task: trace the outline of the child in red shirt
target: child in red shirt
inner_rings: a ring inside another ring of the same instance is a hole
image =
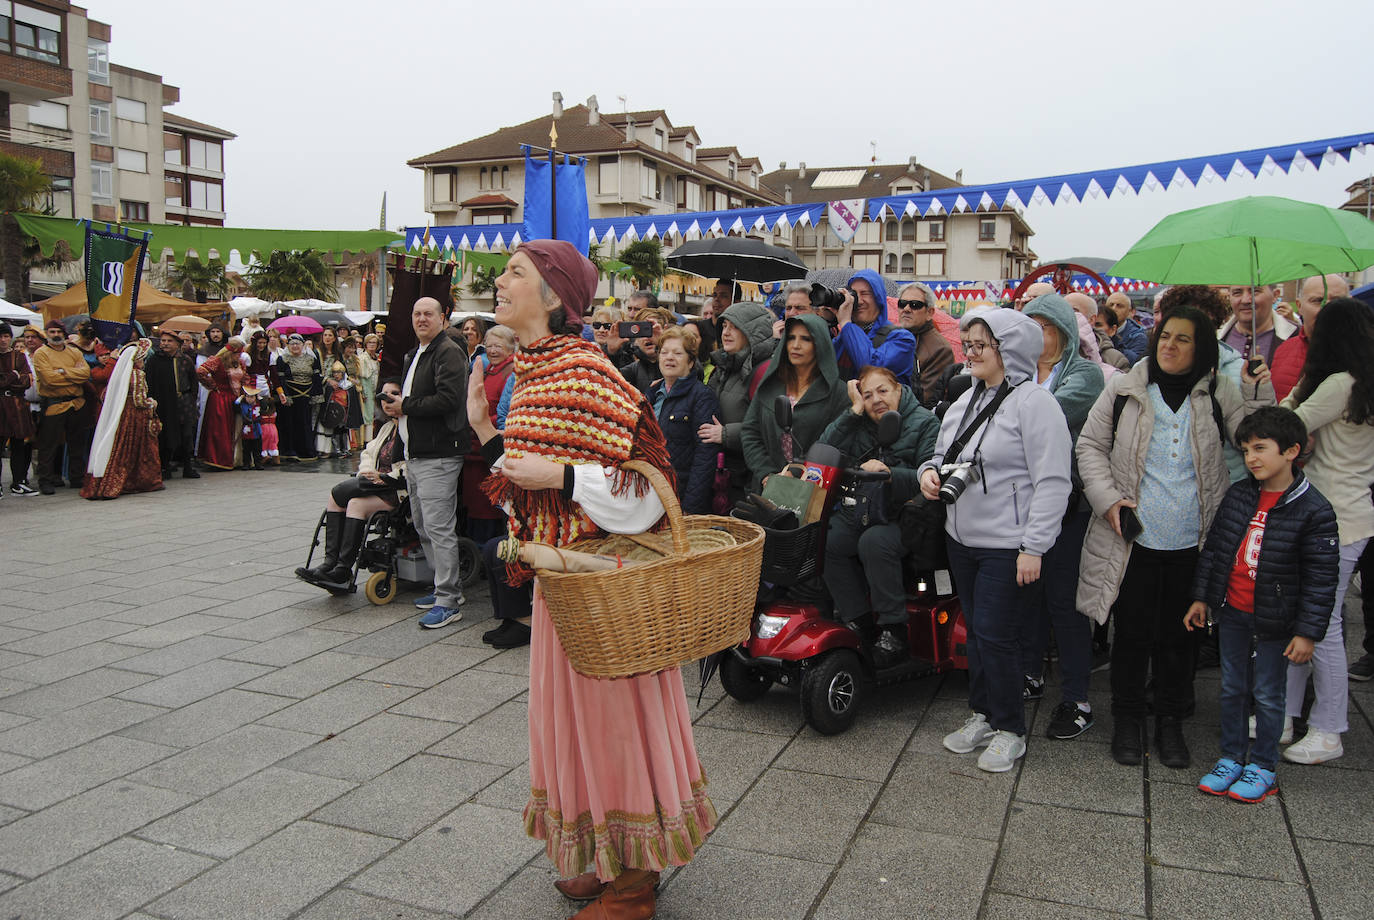
[[[1221,760],[1198,784],[1202,791],[1252,804],[1277,791],[1275,769],[1284,717],[1287,663],[1305,663],[1326,630],[1339,576],[1339,543],[1333,509],[1294,464],[1308,437],[1304,424],[1292,410],[1270,407],[1257,410],[1238,426],[1235,435],[1251,477],[1231,486],[1219,507],[1198,560],[1192,603],[1183,621],[1189,630],[1210,625],[1210,614],[1215,611],[1221,671]],[[1253,697],[1257,732],[1253,744],[1248,744],[1248,707]]]

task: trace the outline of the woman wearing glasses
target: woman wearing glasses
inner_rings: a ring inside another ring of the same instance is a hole
[[[593,340],[618,370],[622,370],[634,362],[635,358],[630,341],[619,337],[615,326],[624,319],[622,312],[617,308],[603,306],[596,309],[592,315]]]
[[[1040,600],[1041,559],[1056,542],[1071,489],[1071,441],[1064,413],[1052,393],[1036,384],[1037,363],[1045,340],[1040,326],[1029,317],[1012,310],[979,307],[961,319],[962,347],[974,385],[955,401],[944,416],[933,457],[920,468],[921,491],[927,499],[947,501],[946,533],[951,567],[968,626],[969,702],[972,711],[962,727],[943,738],[944,747],[957,754],[986,748],[977,765],[987,772],[1007,772],[1026,751],[1021,642],[1023,630],[1034,621]]]

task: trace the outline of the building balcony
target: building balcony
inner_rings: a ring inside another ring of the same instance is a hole
[[[72,78],[71,71],[59,65],[40,60],[7,53],[0,53],[0,92],[9,93],[11,103],[33,103],[72,95]]]
[[[10,128],[0,128],[0,150],[14,156],[39,160],[45,173],[51,176],[70,178],[74,176],[74,146],[70,132],[62,132],[55,129],[34,130]]]

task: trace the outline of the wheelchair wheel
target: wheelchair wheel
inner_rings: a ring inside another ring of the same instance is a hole
[[[397,592],[397,576],[387,571],[372,573],[365,584],[365,595],[372,605],[385,605],[394,600]]]
[[[461,537],[458,540],[459,568],[459,577],[461,586],[465,588],[473,585],[482,577],[481,551],[476,542],[469,538]]]

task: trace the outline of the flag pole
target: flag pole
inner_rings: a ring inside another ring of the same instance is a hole
[[[559,238],[557,223],[557,197],[556,192],[557,182],[556,177],[557,173],[556,148],[557,137],[556,122],[551,122],[550,137],[551,146],[548,153],[550,163],[551,197],[550,207],[551,211],[551,235],[554,240]]]

